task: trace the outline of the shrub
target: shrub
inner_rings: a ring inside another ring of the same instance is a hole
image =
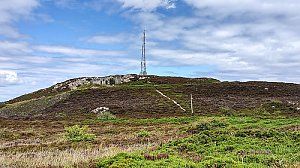
[[[253,110],[254,115],[264,116],[268,116],[271,114],[263,107],[258,107]]]
[[[188,128],[187,132],[189,132],[193,134],[196,134],[201,132],[204,131],[212,130],[218,128],[224,128],[228,126],[228,124],[221,121],[216,120],[212,120],[214,121],[203,123],[198,123],[197,125],[193,126],[190,128]]]
[[[7,105],[3,102],[0,102],[0,108],[2,108],[6,106]]]
[[[143,130],[139,132],[138,132],[137,136],[143,138],[149,137],[150,135],[151,134],[147,131]]]
[[[74,126],[66,127],[65,130],[66,131],[65,136],[67,140],[72,142],[89,141],[93,141],[95,138],[96,137],[95,134],[91,134],[89,133],[90,131],[88,127],[89,126],[83,126],[81,127],[77,125]]]
[[[107,111],[106,112],[102,112],[97,115],[97,119],[100,120],[112,120],[116,119],[116,116],[111,113]]]

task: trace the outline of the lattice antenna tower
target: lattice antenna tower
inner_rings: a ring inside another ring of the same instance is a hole
[[[143,35],[142,50],[141,66],[141,70],[140,75],[144,75],[145,76],[147,75],[146,60],[146,30],[144,29]]]

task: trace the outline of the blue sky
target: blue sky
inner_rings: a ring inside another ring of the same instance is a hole
[[[0,101],[4,101],[20,95],[44,88],[67,79],[84,76],[103,76],[116,74],[139,73],[141,40],[143,29],[146,28],[147,34],[147,50],[148,74],[161,75],[195,77],[212,77],[232,81],[237,80],[242,81],[257,80],[278,81],[299,83],[300,61],[300,4],[297,0],[243,0],[229,0],[225,1],[215,0],[11,0],[7,1],[0,1]]]

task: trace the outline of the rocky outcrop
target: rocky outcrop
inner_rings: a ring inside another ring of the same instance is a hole
[[[46,96],[46,97],[50,96],[54,96],[58,94],[78,89],[80,87],[86,85],[112,85],[124,83],[132,81],[136,81],[144,78],[144,76],[140,76],[135,74],[129,74],[127,75],[113,75],[102,77],[84,77],[71,79],[60,83],[58,83],[48,88],[42,89],[39,90],[28,94],[26,94],[5,102],[6,104],[10,104],[27,100],[35,99]]]
[[[56,90],[74,90],[83,85],[93,84],[100,85],[112,85],[124,83],[129,82],[133,79],[139,78],[138,77],[138,75],[133,74],[129,74],[127,75],[114,75],[103,77],[85,77],[72,79],[58,84],[54,85],[53,89]]]

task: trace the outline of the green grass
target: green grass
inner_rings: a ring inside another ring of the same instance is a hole
[[[300,131],[290,131],[284,128],[288,127],[299,126],[300,122],[300,118],[285,118],[279,117],[275,119],[264,119],[251,117],[183,117],[181,118],[169,118],[159,119],[155,122],[172,122],[176,123],[187,122],[191,124],[185,131],[191,134],[189,137],[172,141],[161,146],[154,150],[150,150],[138,153],[123,153],[116,156],[102,160],[96,163],[98,167],[188,167],[294,167],[300,166]],[[147,155],[154,156],[158,156],[162,154],[169,156],[165,158],[150,157]],[[139,122],[150,122],[151,119],[139,120]]]
[[[7,105],[3,102],[0,102],[0,108],[2,108],[6,106]]]
[[[132,167],[155,168],[167,167],[171,168],[188,167],[195,167],[195,163],[188,161],[176,156],[172,156],[168,158],[159,160],[153,160],[155,161],[150,160],[146,160],[141,154],[136,154],[120,153],[114,157],[107,159],[97,163],[97,166],[103,168],[113,168]]]
[[[55,104],[68,98],[69,94],[67,91],[66,93],[58,94],[54,96],[43,97],[36,99],[28,100],[11,104],[6,104],[6,106],[1,109],[1,111],[4,115],[11,116],[27,117],[38,116],[43,115],[39,112],[51,106],[52,106]]]
[[[150,137],[150,133],[148,131],[142,130],[141,131],[137,133],[137,136],[141,138],[143,138]]]

